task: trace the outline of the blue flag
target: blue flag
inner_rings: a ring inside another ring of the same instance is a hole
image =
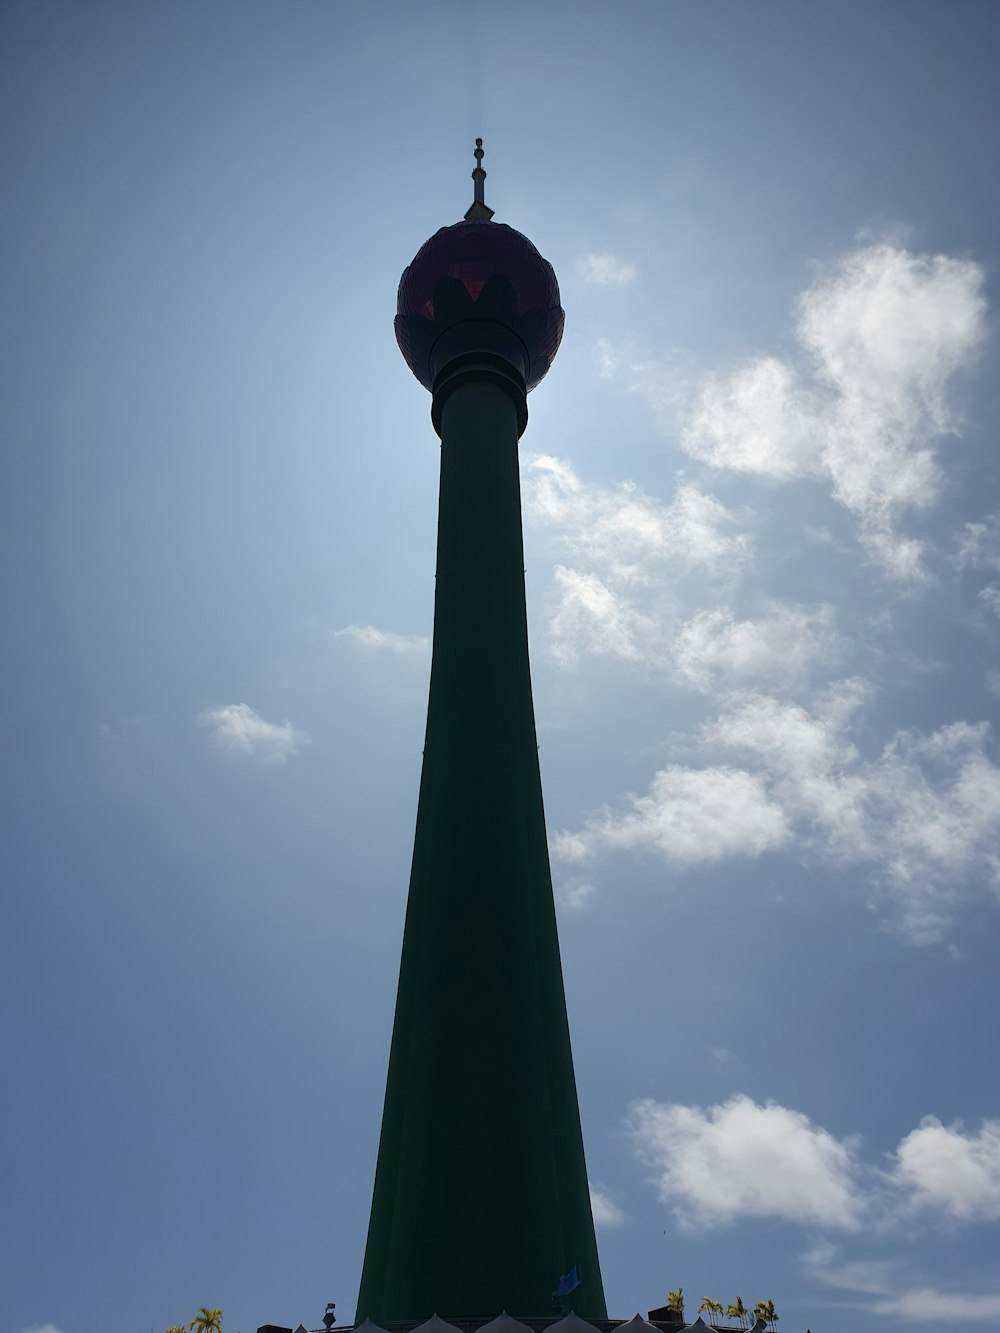
[[[565,1296],[581,1285],[577,1270],[577,1266],[573,1265],[569,1272],[559,1278],[556,1290],[553,1294],[556,1296]]]

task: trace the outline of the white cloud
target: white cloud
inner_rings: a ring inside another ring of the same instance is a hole
[[[525,514],[553,526],[565,547],[574,554],[599,563],[606,578],[641,583],[662,576],[672,566],[722,574],[745,561],[749,551],[749,538],[735,529],[739,517],[711,496],[690,485],[681,485],[669,506],[629,482],[608,486],[583,483],[567,461],[544,455],[529,455],[523,460]]]
[[[610,486],[583,483],[568,462],[548,456],[527,456],[523,463],[525,516],[548,526],[571,561],[557,564],[550,603],[549,652],[562,665],[572,665],[584,653],[611,655],[635,663],[665,665],[669,660],[670,597],[679,577],[694,572],[724,579],[743,566],[751,549],[748,537],[737,529],[738,516],[713,497],[690,485],[679,486],[671,503],[666,505],[629,482]]]
[[[656,633],[653,624],[636,611],[626,598],[613,591],[596,575],[557,565],[554,571],[556,605],[550,619],[548,649],[551,656],[562,665],[573,665],[582,653],[613,655],[631,661],[641,661],[647,655],[642,644]]]
[[[703,861],[791,846],[839,865],[865,865],[872,890],[889,905],[893,924],[911,944],[929,944],[942,940],[956,903],[965,895],[1000,884],[1000,766],[992,758],[989,724],[954,723],[929,734],[900,731],[872,759],[863,758],[848,736],[852,715],[868,692],[861,681],[841,681],[809,708],[753,693],[734,694],[720,717],[700,730],[699,743],[706,760],[705,767],[670,766],[654,774],[646,795],[626,794],[615,811],[607,807],[585,819],[580,832],[562,831],[552,843],[557,856],[578,863],[617,849],[655,851],[674,861]]]
[[[310,738],[304,733],[298,731],[288,722],[277,724],[267,722],[244,702],[205,709],[199,716],[199,724],[208,730],[213,744],[226,756],[251,758],[264,764],[279,765],[286,763]]]
[[[603,1188],[590,1183],[589,1190],[594,1223],[599,1227],[612,1227],[621,1225],[625,1220],[625,1215]]]
[[[931,1288],[911,1288],[898,1296],[875,1302],[870,1309],[877,1314],[929,1322],[969,1320],[1000,1320],[1000,1295],[984,1295],[941,1292]]]
[[[911,1227],[915,1216],[930,1216],[935,1223],[993,1222],[1000,1218],[1000,1121],[985,1121],[977,1132],[965,1131],[960,1124],[945,1128],[934,1116],[925,1117],[880,1166],[864,1161],[855,1138],[838,1138],[800,1112],[771,1102],[761,1105],[740,1093],[723,1102],[706,1108],[641,1099],[630,1106],[624,1123],[638,1159],[651,1168],[660,1197],[683,1226],[725,1225],[741,1217],[771,1217],[846,1231],[857,1230],[864,1223],[886,1232],[896,1226]],[[900,1287],[886,1263],[872,1261],[841,1262],[837,1246],[822,1240],[801,1257],[806,1272],[827,1284],[873,1294],[889,1294]]]
[[[636,269],[633,265],[623,261],[610,252],[586,254],[576,261],[576,271],[586,281],[596,285],[607,286],[624,286],[636,277]]]
[[[716,466],[781,479],[822,474],[822,458],[813,405],[807,401],[796,374],[788,365],[772,357],[761,357],[724,379],[709,379],[704,385],[697,405],[682,435],[686,451]]]
[[[804,375],[787,362],[768,356],[756,358],[729,375],[706,380],[681,435],[686,451],[709,464],[776,479],[826,477],[836,498],[857,518],[862,540],[892,575],[913,580],[921,576],[920,543],[900,537],[896,524],[903,513],[927,506],[936,499],[941,485],[933,445],[956,427],[948,396],[952,375],[970,362],[984,337],[983,269],[973,262],[940,255],[916,255],[886,243],[867,246],[849,254],[801,298],[797,337],[806,368]]]
[[[779,679],[789,685],[801,683],[817,661],[829,669],[842,649],[831,606],[808,607],[771,602],[757,619],[738,620],[728,608],[704,609],[675,629],[678,576],[694,572],[726,578],[744,570],[750,550],[749,537],[737,529],[737,515],[712,496],[687,483],[679,486],[670,504],[662,503],[630,482],[609,486],[585,484],[567,461],[537,454],[524,459],[525,513],[550,525],[574,563],[556,565],[550,607],[548,652],[562,665],[573,665],[584,654],[610,655],[632,663],[666,667],[672,664],[680,681],[703,691],[721,683],[732,685]]]
[[[988,755],[989,725],[956,723],[925,736],[905,731],[897,733],[874,759],[862,760],[844,733],[854,699],[842,688],[816,713],[761,697],[747,698],[705,733],[728,749],[753,755],[767,772],[769,796],[777,801],[802,838],[840,862],[869,862],[900,913],[899,928],[914,943],[930,943],[941,939],[953,904],[966,884],[980,876],[996,881],[1000,832],[1000,769]]]
[[[839,1140],[800,1113],[773,1103],[760,1105],[739,1094],[724,1103],[705,1109],[641,1099],[630,1107],[626,1125],[640,1159],[654,1170],[659,1194],[683,1226],[707,1226],[730,1223],[741,1217],[770,1217],[849,1230],[858,1228],[866,1204],[855,1179],[858,1168],[852,1143]]]
[[[560,831],[552,841],[555,855],[571,863],[582,863],[599,853],[617,849],[640,852],[655,851],[672,861],[690,864],[715,861],[731,855],[755,855],[782,846],[790,834],[781,807],[769,800],[762,780],[742,770],[727,768],[688,769],[673,764],[655,774],[647,795],[627,794],[624,812],[614,812],[606,807],[589,818],[579,833]]]
[[[362,649],[372,651],[380,651],[398,655],[413,653],[423,653],[429,650],[430,641],[426,636],[410,635],[402,635],[391,631],[383,630],[369,624],[352,624],[331,632],[334,639],[346,639]]]
[[[51,1323],[44,1323],[29,1326],[21,1331],[24,1333],[61,1333],[57,1326]]]
[[[910,1191],[915,1207],[936,1209],[961,1221],[994,1221],[1000,1218],[1000,1120],[985,1121],[977,1133],[965,1132],[960,1123],[947,1127],[933,1116],[928,1116],[900,1143],[896,1152],[895,1176],[900,1185]]]
[[[737,621],[727,608],[701,611],[680,628],[673,643],[674,668],[682,679],[699,690],[709,690],[718,683],[741,684],[757,681],[794,683],[803,680],[815,661],[832,662],[839,648],[832,607],[809,608],[774,603],[761,619]]]

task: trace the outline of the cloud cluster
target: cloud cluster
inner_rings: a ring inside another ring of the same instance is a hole
[[[954,904],[977,883],[1000,883],[1000,766],[992,759],[989,724],[954,723],[927,734],[900,730],[871,758],[862,757],[849,735],[852,715],[868,693],[862,681],[841,681],[809,708],[754,692],[733,693],[718,718],[701,729],[697,742],[708,761],[698,768],[669,765],[655,774],[645,794],[627,793],[614,808],[607,806],[589,816],[578,831],[561,831],[553,840],[555,855],[578,866],[612,850],[654,852],[675,863],[709,862],[734,854],[751,855],[786,847],[822,856],[836,864],[866,866],[872,886],[891,902],[894,924],[911,943],[928,945],[943,938]]]
[[[987,727],[960,721],[927,733],[899,729],[875,750],[859,751],[853,714],[876,694],[863,680],[830,681],[857,667],[866,647],[847,638],[831,604],[807,605],[747,595],[753,514],[733,509],[686,479],[666,503],[632,484],[587,485],[566,461],[537,456],[525,461],[526,514],[546,523],[562,546],[550,596],[549,653],[561,666],[575,666],[585,654],[614,658],[719,700],[718,718],[684,741],[681,759],[656,771],[646,789],[629,793],[554,838],[555,853],[576,870],[609,850],[653,854],[683,866],[783,850],[841,867],[855,866],[903,935],[916,944],[940,940],[960,899],[1000,883],[1000,774]],[[812,478],[826,483],[856,521],[865,548],[899,578],[922,578],[921,545],[900,532],[903,518],[936,500],[941,481],[934,450],[955,427],[954,378],[975,356],[984,336],[983,270],[973,262],[882,243],[858,247],[829,268],[799,299],[796,352],[785,358],[766,356],[704,381],[685,402],[675,358],[652,362],[628,344],[597,346],[602,375],[625,378],[681,440],[688,453],[711,467],[780,481]],[[956,567],[1000,572],[1000,513],[964,526],[955,553]],[[982,610],[1000,616],[1000,583],[992,582],[978,593]]]
[[[288,722],[278,724],[267,722],[244,702],[205,709],[199,716],[199,724],[209,732],[211,742],[222,753],[231,758],[247,758],[266,765],[283,765],[311,738],[297,730]]]
[[[883,1227],[929,1213],[937,1221],[978,1222],[1000,1219],[1000,1121],[986,1121],[977,1132],[967,1131],[961,1123],[947,1126],[928,1116],[881,1162],[865,1161],[857,1138],[839,1138],[798,1111],[770,1102],[761,1105],[739,1093],[725,1102],[707,1108],[640,1100],[630,1106],[625,1126],[639,1159],[651,1169],[658,1192],[682,1226],[701,1228],[728,1224],[745,1217],[772,1218],[849,1232],[876,1221]],[[853,1273],[849,1280],[856,1290],[884,1291],[882,1272]],[[820,1268],[830,1259],[812,1251],[809,1261]]]
[[[796,332],[803,369],[772,356],[757,357],[728,375],[706,380],[681,435],[685,451],[713,466],[771,478],[824,478],[835,496],[856,517],[863,542],[892,575],[910,579],[922,576],[920,542],[902,537],[897,530],[901,515],[931,504],[941,487],[933,443],[955,428],[949,393],[952,376],[971,361],[984,337],[983,270],[974,262],[941,255],[918,255],[886,243],[863,247],[843,257],[834,270],[802,295]]]
[[[686,618],[679,602],[678,581],[691,572],[703,576],[696,597],[704,602],[704,578],[716,580],[721,587],[746,568],[751,549],[750,537],[738,527],[741,516],[695,486],[680,485],[671,503],[664,504],[631,483],[605,486],[584,483],[567,461],[538,455],[526,458],[524,465],[525,510],[530,517],[547,523],[571,562],[555,564],[548,629],[547,653],[562,666],[574,666],[584,655],[603,655],[671,672],[676,681],[700,691],[766,682],[802,686],[816,665],[828,673],[842,656],[843,646],[831,605],[806,606],[769,600],[755,618],[737,618],[729,607],[705,608]]]

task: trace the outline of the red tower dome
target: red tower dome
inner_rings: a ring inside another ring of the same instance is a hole
[[[473,351],[498,354],[521,371],[528,392],[545,376],[562,338],[564,319],[556,273],[528,238],[508,225],[490,221],[491,212],[482,201],[482,181],[486,174],[479,165],[474,173],[477,196],[464,221],[440,229],[423,245],[403,273],[399,287],[395,330],[398,344],[413,374],[430,391],[443,367],[456,356]]]

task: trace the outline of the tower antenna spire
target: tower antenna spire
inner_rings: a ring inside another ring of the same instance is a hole
[[[465,221],[489,222],[495,212],[484,203],[484,184],[487,174],[481,165],[484,154],[482,138],[476,138],[474,154],[476,161],[476,166],[471,174],[474,182],[474,201],[464,215]]]

